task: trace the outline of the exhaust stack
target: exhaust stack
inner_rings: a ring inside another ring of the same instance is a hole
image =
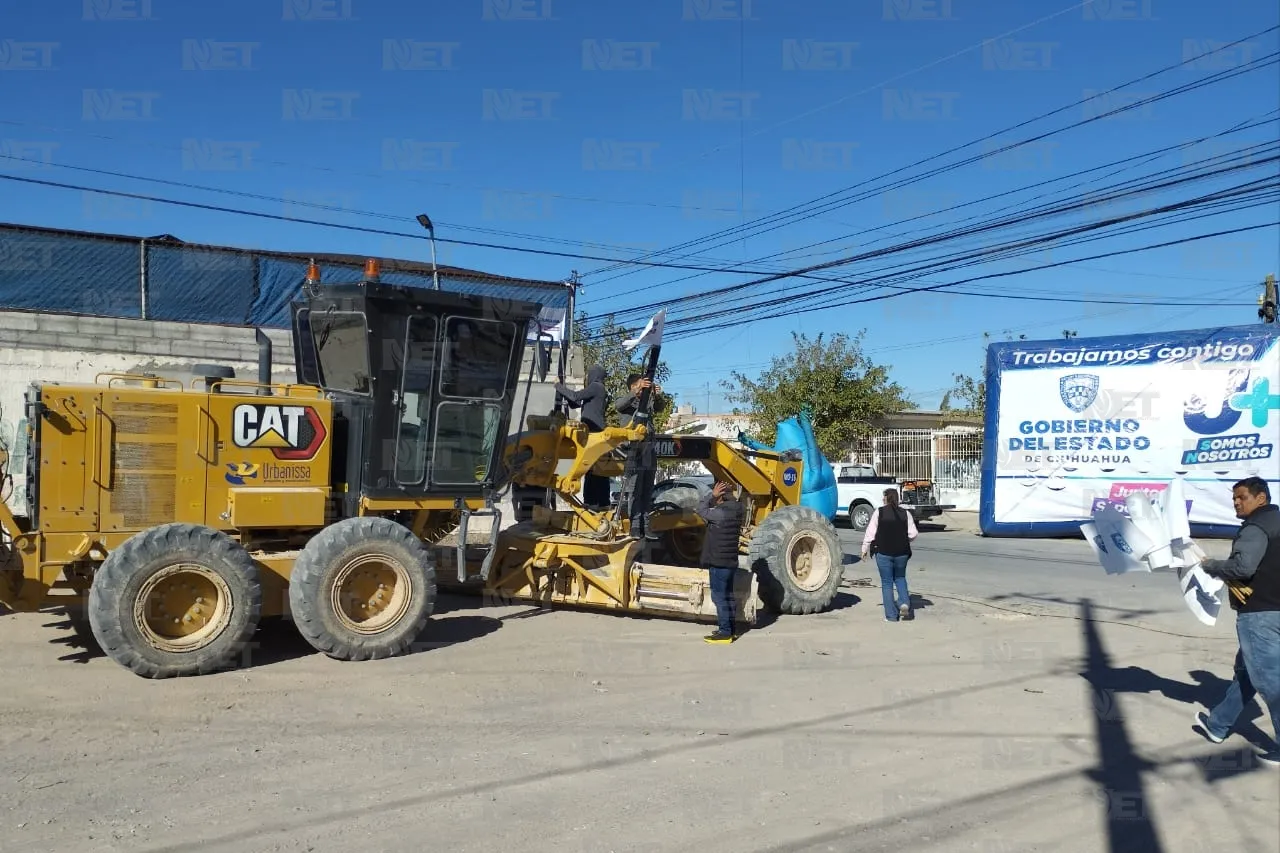
[[[262,393],[267,396],[271,395],[272,344],[270,338],[259,328],[255,328],[255,336],[259,347],[258,368],[258,382],[263,386]]]

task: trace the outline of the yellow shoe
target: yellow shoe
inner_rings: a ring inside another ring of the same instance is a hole
[[[737,638],[735,635],[722,633],[718,630],[704,637],[704,641],[711,644],[729,644],[734,642]]]

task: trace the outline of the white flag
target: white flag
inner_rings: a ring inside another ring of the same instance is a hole
[[[1220,611],[1221,601],[1218,595],[1225,585],[1223,581],[1208,575],[1197,564],[1184,572],[1180,578],[1180,586],[1184,600],[1194,616],[1203,624],[1213,626]]]
[[[1191,543],[1191,538],[1183,476],[1176,476],[1172,481],[1164,496],[1165,502],[1165,518],[1171,543]]]
[[[1093,522],[1081,525],[1081,530],[1107,574],[1120,574],[1130,572],[1150,572],[1150,567],[1140,559],[1140,554],[1150,549],[1151,544],[1132,522],[1111,505],[1093,514]]]
[[[626,350],[630,351],[641,345],[657,346],[661,344],[665,317],[665,309],[660,309],[650,320],[638,338],[624,341],[623,345]]]

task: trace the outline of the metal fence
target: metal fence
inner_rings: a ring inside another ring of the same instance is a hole
[[[904,479],[931,479],[938,490],[977,490],[980,486],[983,437],[981,429],[974,427],[953,427],[945,429],[897,429],[880,431],[857,443],[852,450],[853,461],[873,465],[880,475]]]

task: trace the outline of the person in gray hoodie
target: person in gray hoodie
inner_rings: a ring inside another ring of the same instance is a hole
[[[606,427],[605,408],[608,401],[608,394],[605,384],[607,374],[604,368],[597,365],[588,369],[586,386],[581,391],[573,391],[560,382],[554,386],[557,393],[570,407],[582,409],[580,419],[592,434],[601,431]],[[590,509],[599,511],[611,505],[610,478],[589,473],[583,479],[583,502]]]

